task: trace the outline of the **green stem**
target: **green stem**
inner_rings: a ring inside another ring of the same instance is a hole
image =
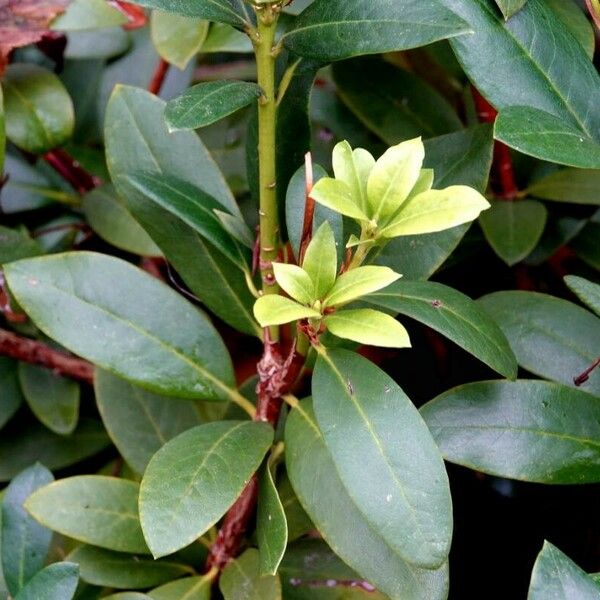
[[[279,290],[274,277],[272,263],[277,259],[279,250],[279,229],[276,184],[276,116],[277,111],[275,89],[275,58],[273,50],[279,9],[266,4],[258,14],[258,25],[256,38],[254,42],[258,77],[258,84],[262,87],[263,95],[259,100],[258,111],[258,144],[260,203],[260,264],[264,294],[277,294]]]

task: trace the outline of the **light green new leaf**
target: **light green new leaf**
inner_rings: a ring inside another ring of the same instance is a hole
[[[360,511],[373,528],[398,555],[415,566],[433,569],[438,568],[447,560],[452,534],[452,511],[449,485],[441,456],[426,426],[414,405],[391,378],[365,358],[345,350],[330,350],[318,357],[312,382],[315,415],[326,444],[344,486]]]
[[[93,475],[82,475],[59,480],[38,490],[28,498],[24,506],[36,520],[50,529],[87,544],[121,552],[147,554],[148,550],[142,534],[137,507],[139,488],[137,483],[118,478]]]
[[[192,568],[186,565],[167,561],[157,561],[145,556],[140,556],[115,552],[91,546],[80,546],[68,555],[66,559],[79,565],[81,580],[93,585],[120,589],[144,589],[160,585],[173,579],[194,573]]]
[[[251,548],[238,558],[230,562],[223,571],[219,584],[224,600],[282,600],[281,583],[278,575],[261,575],[259,567],[260,560],[258,551]]]
[[[142,256],[161,256],[161,251],[138,222],[134,218],[123,201],[117,196],[111,185],[103,185],[86,194],[82,201],[82,209],[89,225],[101,238],[117,248]]]
[[[364,213],[368,212],[367,182],[370,174],[376,162],[373,156],[366,150],[359,148],[353,150],[347,141],[341,141],[334,147],[332,155],[332,162],[335,178],[345,183],[350,188],[356,203]]]
[[[600,285],[591,282],[583,278],[575,276],[566,276],[564,279],[569,288],[575,293],[582,302],[588,306],[600,317]]]
[[[550,543],[545,541],[543,547],[536,560],[532,573],[527,600],[548,600],[552,599],[577,600],[597,600],[600,596],[600,584],[595,581],[562,552]]]
[[[501,381],[479,382],[463,385],[445,392],[421,408],[421,413],[446,460],[501,477],[550,484],[573,484],[600,482],[600,405],[597,398],[585,392],[557,384],[538,380],[519,380],[515,382]]]
[[[264,468],[260,481],[257,515],[257,527],[256,532],[260,556],[260,575],[275,575],[286,551],[288,540],[288,529],[285,512],[275,484],[270,464]]]
[[[35,64],[16,63],[8,66],[2,82],[4,94],[4,108],[6,120],[6,136],[18,147],[33,154],[41,154],[65,143],[72,136],[74,125],[74,111],[71,99],[64,86],[55,74]]]
[[[171,131],[182,129],[196,129],[210,125],[257,101],[262,93],[261,88],[255,83],[240,81],[214,81],[195,85],[188,89],[180,96],[168,102],[165,113],[166,122]]]
[[[408,316],[437,331],[505,377],[513,379],[517,376],[517,362],[506,338],[500,328],[477,303],[457,290],[435,282],[416,282],[402,280],[391,285],[387,288],[364,297],[363,300],[378,307]]]
[[[496,139],[521,152],[543,160],[554,162],[574,167],[596,169],[600,168],[600,143],[590,135],[556,115],[528,106],[514,106],[501,110],[494,127],[494,135]]]
[[[41,487],[53,481],[52,473],[45,467],[37,463],[18,474],[6,489],[2,502],[1,537],[2,541],[1,556],[1,566],[8,590],[12,596],[16,596],[28,582],[44,565],[53,533],[35,521],[24,509],[23,504],[30,494]]]
[[[243,30],[252,23],[251,10],[247,5],[244,0],[135,0],[135,4],[178,14],[188,17],[197,17],[211,21],[229,24]]]
[[[498,6],[502,12],[505,19],[508,19],[521,10],[525,4],[526,4],[527,0],[495,0]]]
[[[121,177],[116,180],[120,188],[128,191],[128,201],[142,203],[146,201],[151,201],[178,218],[193,229],[216,248],[241,269],[246,268],[246,262],[237,243],[225,229],[215,211],[223,208],[219,202],[195,186],[185,181],[169,175],[141,172],[135,172]]]
[[[600,337],[600,320],[593,314],[571,302],[540,293],[517,291],[494,292],[481,298],[476,302],[500,327],[508,340],[520,366],[532,373],[573,387],[573,379],[590,366],[598,356],[598,341]],[[596,369],[581,388],[600,396],[600,373]]]
[[[534,200],[521,200],[515,201],[495,200],[492,204],[490,209],[481,213],[478,220],[488,242],[495,252],[507,265],[512,266],[524,259],[531,253],[541,239],[547,221],[547,211],[543,204]]]
[[[471,221],[477,218],[482,211],[490,207],[488,201],[478,192],[470,187],[458,185],[439,190],[433,189],[422,193],[414,197],[403,205],[399,213],[382,229],[381,234],[388,238],[405,235],[415,235],[442,231]]]
[[[105,0],[72,0],[68,5],[65,12],[52,21],[51,26],[51,30],[62,31],[80,31],[124,26],[128,21],[127,16],[122,12]]]
[[[337,251],[334,233],[329,223],[325,220],[313,236],[306,250],[303,262],[302,267],[308,274],[314,286],[315,294],[318,299],[322,299],[335,283],[337,272]]]
[[[32,364],[20,363],[19,368],[19,377],[23,394],[30,408],[39,421],[55,433],[62,435],[68,435],[72,433],[77,424],[79,413],[80,391],[79,385],[74,381],[60,376],[54,373],[49,369]]]
[[[220,519],[237,498],[260,464],[273,439],[273,430],[268,424],[244,421],[228,421],[200,425],[181,434],[166,444],[154,455],[147,468],[141,485],[139,502],[141,523],[147,543],[155,557],[165,556],[186,546],[203,534]]]
[[[75,252],[18,261],[5,266],[5,273],[10,287],[19,303],[42,331],[75,353],[120,376],[154,391],[174,396],[210,400],[223,400],[236,396],[231,361],[223,342],[207,317],[176,293],[158,280],[122,260],[89,252]],[[69,319],[63,319],[63,311],[69,311]],[[62,307],[61,313],[54,310],[58,304]]]
[[[401,4],[395,0],[355,0],[351,3],[332,2],[328,0],[316,0],[295,20],[293,28],[283,36],[285,46],[295,54],[326,62],[331,62],[358,55],[403,50],[428,44],[434,41],[466,33],[468,29],[463,21],[439,3],[424,3],[420,0],[404,0]]]
[[[391,269],[387,267],[373,266],[364,266],[353,269],[342,274],[336,281],[324,300],[324,304],[328,306],[336,306],[347,303],[360,297],[384,288],[400,278],[400,274],[396,273]]]
[[[23,397],[18,378],[18,362],[6,357],[0,357],[0,430],[8,422],[18,409],[23,401]]]
[[[353,191],[347,184],[339,180],[325,177],[319,180],[313,187],[310,195],[315,201],[324,206],[343,215],[360,220],[368,220],[368,216],[360,207],[358,203],[359,199],[354,196]]]
[[[258,298],[254,306],[254,314],[261,327],[267,327],[273,325],[280,325],[301,319],[310,318],[320,318],[321,314],[319,311],[299,304],[292,300],[279,295],[270,294]]]
[[[402,348],[411,346],[408,334],[404,327],[392,317],[382,312],[371,309],[353,309],[340,311],[326,317],[324,322],[330,332],[339,337],[352,340],[361,343],[375,346],[395,348]]]
[[[13,478],[21,471],[37,461],[42,463],[52,469],[60,469],[71,465],[96,454],[110,445],[110,441],[100,422],[89,419],[81,419],[77,429],[69,436],[57,435],[35,421],[31,421],[23,425],[16,424],[3,431],[0,440],[0,481],[7,481]]]
[[[212,585],[212,580],[204,576],[194,576],[180,579],[165,584],[148,592],[148,597],[152,600],[210,600]]]
[[[77,588],[79,577],[79,569],[76,564],[68,562],[58,562],[50,565],[38,572],[20,592],[15,596],[15,600],[71,600],[74,596]]]
[[[159,55],[166,61],[182,70],[185,69],[190,60],[198,53],[208,34],[209,22],[205,20],[187,17],[158,10],[152,11],[150,26],[152,40]]]
[[[541,199],[580,204],[600,205],[600,170],[586,169],[562,169],[530,184],[526,190],[527,194]]]
[[[112,375],[106,371],[97,369],[94,378],[94,387],[97,405],[105,427],[113,442],[127,463],[138,473],[142,474],[151,458],[165,443],[184,431],[202,423],[200,412],[196,404],[187,400],[166,397],[150,392]]]
[[[303,304],[312,304],[317,298],[315,291],[315,287],[308,273],[302,268],[295,265],[282,263],[273,263],[274,274],[277,282],[283,290],[295,300]]]
[[[314,417],[311,400],[305,400],[293,410],[287,420],[285,433],[286,455],[286,467],[293,486],[303,506],[325,540],[340,558],[363,577],[393,600],[446,600],[448,592],[448,565],[436,570],[420,569],[402,559],[376,531],[361,512],[343,484]],[[398,440],[398,430],[393,434],[393,439]]]
[[[416,138],[399,144],[388,149],[377,161],[370,174],[367,185],[367,191],[369,208],[368,215],[376,221],[384,221],[399,209],[418,180],[423,162],[424,156],[424,148],[421,138]]]

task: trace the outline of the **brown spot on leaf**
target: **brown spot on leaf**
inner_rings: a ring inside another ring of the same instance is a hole
[[[431,302],[431,303],[434,308],[441,308],[443,305],[442,301],[438,299],[436,299]]]

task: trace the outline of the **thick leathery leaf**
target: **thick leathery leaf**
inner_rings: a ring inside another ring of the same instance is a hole
[[[176,580],[165,584],[148,592],[148,597],[152,600],[210,600],[212,585],[212,580],[204,576],[196,576],[194,577],[188,577]]]
[[[231,561],[223,571],[219,584],[225,600],[282,600],[281,584],[279,576],[267,575],[261,575],[259,567],[260,560],[258,551],[251,548],[238,558]]]
[[[148,553],[148,549],[144,540],[139,520],[137,504],[139,489],[138,483],[112,477],[89,475],[82,475],[59,480],[38,490],[28,498],[25,506],[27,510],[36,520],[52,530],[84,543],[117,551],[133,553]]]
[[[2,569],[6,583],[11,595],[16,596],[36,573],[43,567],[50,544],[52,535],[51,531],[34,520],[26,511],[23,504],[32,492],[49,483],[53,480],[52,473],[45,467],[37,463],[22,472],[10,483],[3,498],[1,507],[2,513],[1,533],[2,543]]]
[[[600,205],[600,170],[582,169],[561,169],[531,183],[527,188],[526,193],[537,198],[579,204]]]
[[[481,213],[479,222],[487,240],[497,255],[511,267],[527,257],[537,245],[543,233],[547,218],[547,211],[544,205],[534,200],[509,201],[499,200],[492,203],[491,208]]]
[[[186,546],[208,530],[231,506],[260,464],[273,438],[273,430],[268,424],[237,421],[226,421],[200,425],[181,434],[163,446],[150,461],[141,484],[139,505],[142,528],[149,547],[155,557],[165,556]]]
[[[595,581],[562,552],[546,540],[542,549],[537,558],[533,568],[529,591],[527,596],[528,600],[572,599],[583,600],[596,600],[600,595],[600,584]]]
[[[321,432],[316,423],[312,407],[312,401],[306,400],[293,410],[288,418],[285,432],[286,454],[286,464],[291,482],[303,506],[327,542],[340,558],[364,578],[394,600],[446,600],[448,587],[448,565],[436,570],[420,569],[402,560],[370,525],[360,511],[342,483]]]
[[[79,576],[79,570],[76,564],[68,562],[58,562],[50,565],[38,572],[20,592],[16,595],[15,600],[71,600],[74,596],[78,584]]]
[[[60,376],[46,368],[31,364],[21,363],[19,367],[19,377],[23,394],[30,408],[40,422],[57,434],[70,435],[76,427],[79,415],[80,391],[79,385],[74,381]]]
[[[262,92],[258,85],[250,82],[238,81],[215,81],[195,85],[187,90],[180,96],[168,102],[165,111],[165,116],[167,124],[171,130],[200,128],[211,124],[257,101]]]
[[[437,1],[409,0],[399,3],[395,0],[380,0],[375,4],[370,0],[356,0],[350,4],[320,0],[316,0],[296,19],[293,28],[283,36],[285,46],[295,54],[327,62],[331,62],[358,55],[408,49],[428,44],[435,41],[466,33],[468,29],[463,21]]]
[[[113,442],[129,465],[138,473],[142,474],[151,458],[166,442],[190,428],[203,423],[197,404],[188,400],[165,397],[145,390],[111,374],[99,368],[95,373],[94,385],[96,400],[103,422]]]
[[[506,20],[511,17],[523,8],[527,1],[528,0],[496,0],[496,2]]]
[[[104,255],[86,252],[76,252],[18,261],[6,266],[5,271],[11,290],[32,319],[45,333],[75,353],[116,374],[156,391],[175,396],[213,400],[223,400],[235,394],[231,362],[225,346],[208,318],[172,290],[148,274],[121,260]],[[71,314],[67,321],[55,309],[57,303]]]
[[[495,292],[480,298],[477,302],[501,328],[508,340],[520,366],[533,374],[569,385],[574,385],[573,379],[590,366],[598,356],[598,339],[600,339],[600,320],[589,312],[573,303],[544,294],[520,291]],[[582,389],[600,396],[600,374],[597,370],[592,373]]]
[[[343,484],[359,510],[377,533],[406,561],[423,568],[438,568],[447,560],[452,534],[452,512],[449,486],[442,459],[430,433],[414,405],[391,378],[365,358],[345,350],[330,350],[318,357],[312,381],[315,415],[326,444]]]
[[[52,21],[51,28],[58,31],[77,31],[99,29],[114,27],[119,27],[126,24],[128,20],[126,15],[115,7],[104,0],[72,0],[68,6],[65,12]]]
[[[535,482],[559,484],[600,482],[600,408],[597,398],[590,394],[558,384],[536,380],[519,380],[515,382],[499,381],[478,382],[463,385],[445,392],[421,408],[421,412],[446,460],[497,476]]]
[[[187,575],[193,572],[192,568],[186,565],[168,561],[159,561],[153,560],[146,556],[140,556],[115,552],[86,545],[78,547],[68,555],[66,560],[79,564],[81,580],[94,585],[119,589],[144,589],[160,585],[175,578]]]
[[[23,401],[23,397],[18,379],[17,362],[7,357],[0,357],[0,429],[6,424],[19,408]]]
[[[260,574],[275,575],[277,571],[285,553],[288,539],[288,531],[285,512],[276,487],[270,466],[268,464],[261,475],[257,514],[257,535],[260,557]]]
[[[517,362],[506,338],[499,326],[469,297],[454,289],[435,282],[413,282],[404,280],[394,283],[385,289],[366,296],[363,300],[378,307],[390,310],[410,317],[430,327],[445,336],[499,373],[510,379],[517,378]]]
[[[546,3],[550,6],[557,16],[582,46],[590,60],[593,60],[595,49],[595,38],[594,27],[585,14],[583,6],[580,7],[575,0],[546,0]]]
[[[565,276],[565,282],[568,286],[579,298],[582,302],[588,306],[600,317],[600,285],[591,282],[583,278],[575,276]]]

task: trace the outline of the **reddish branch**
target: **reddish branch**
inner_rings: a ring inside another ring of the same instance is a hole
[[[305,253],[312,236],[312,232],[315,208],[315,202],[311,195],[313,184],[313,174],[312,157],[309,151],[305,156],[305,207],[302,233],[298,259],[298,264],[302,264]]]
[[[43,155],[44,160],[66,181],[80,194],[85,194],[101,184],[101,180],[88,172],[82,167],[80,163],[64,150],[57,147]]]
[[[588,381],[589,377],[594,370],[600,366],[600,357],[594,361],[594,363],[579,375],[574,377],[573,381],[576,386],[580,386],[584,383]]]
[[[46,367],[61,375],[87,383],[92,384],[93,380],[94,368],[90,363],[82,359],[71,356],[56,350],[38,341],[21,337],[11,332],[0,329],[0,355],[8,356],[17,360]]]
[[[519,192],[514,173],[513,164],[509,148],[501,142],[496,141],[494,145],[494,152],[493,169],[495,174],[497,186],[496,195],[501,198],[508,200],[513,200],[517,197]],[[498,113],[494,107],[486,100],[476,88],[472,87],[472,93],[478,117],[481,122],[488,123],[494,123]]]
[[[170,66],[168,62],[161,58],[158,62],[150,82],[148,86],[148,91],[154,94],[159,94],[162,87]]]

